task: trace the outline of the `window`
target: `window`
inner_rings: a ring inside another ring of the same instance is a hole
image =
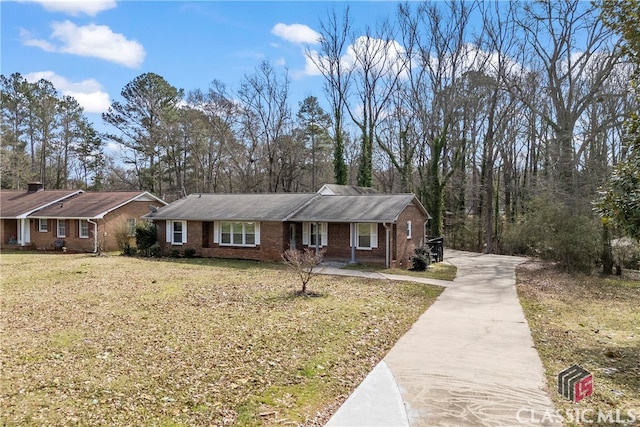
[[[170,243],[174,245],[181,245],[187,242],[187,221],[166,221],[166,242]]]
[[[89,236],[89,224],[87,220],[81,220],[83,219],[79,220],[79,237],[82,238],[88,238]]]
[[[245,228],[245,234],[244,232],[245,241],[245,245],[255,245],[255,223],[250,222],[244,224]]]
[[[352,225],[352,227],[355,226],[356,248],[369,250],[378,247],[377,230],[379,224],[373,223],[357,223]]]
[[[48,220],[46,219],[39,219],[39,231],[42,232],[48,232]]]
[[[314,223],[310,223],[310,233],[309,237],[310,237],[309,245],[314,247],[320,245],[321,247],[321,242],[322,242],[321,238],[322,234],[322,224]],[[320,238],[320,241],[317,241],[318,237]]]
[[[183,223],[179,221],[175,221],[177,222],[173,222],[172,239],[172,243],[182,243],[183,241],[183,234],[184,232],[183,227]]]
[[[231,223],[229,222],[223,222],[221,225],[221,239],[220,243],[223,245],[230,245],[231,243]]]
[[[129,236],[130,236],[134,237],[136,234],[136,228],[137,222],[136,218],[130,218],[128,219],[127,220],[127,225],[129,232]]]
[[[367,223],[363,224],[358,224],[358,233],[357,237],[358,239],[358,243],[357,248],[371,248],[371,226]]]
[[[321,246],[327,246],[327,235],[328,225],[326,222],[322,223],[310,222],[304,222],[303,225],[303,244],[312,247]],[[320,236],[320,240],[318,243],[317,240],[318,236]]]
[[[223,221],[219,223],[220,235],[219,242],[221,246],[257,246],[259,243],[259,223],[253,222],[235,222]]]
[[[57,222],[57,237],[61,238],[66,237],[66,220],[62,220],[58,219]]]
[[[412,237],[412,223],[411,221],[407,221],[407,239],[411,239]]]

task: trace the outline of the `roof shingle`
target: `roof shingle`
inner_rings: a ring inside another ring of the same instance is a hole
[[[3,191],[0,191],[0,218],[6,219],[11,218],[25,217],[33,211],[53,203],[58,202],[81,192],[81,190],[44,190],[35,192],[17,191]]]
[[[192,194],[145,216],[146,218],[162,220],[181,220],[204,221],[224,220],[235,221],[307,221],[330,222],[396,222],[400,212],[412,203],[428,216],[427,212],[413,194],[389,194],[329,195],[325,196],[315,193],[303,194],[277,193],[275,194]]]
[[[121,192],[87,192],[81,193],[33,213],[28,217],[37,218],[77,218],[81,219],[85,218],[92,219],[101,218],[109,212],[129,202],[146,196],[149,201],[158,201],[155,197],[144,191],[136,191],[130,192],[125,191]]]
[[[306,194],[278,193],[274,194],[263,194],[192,194],[158,210],[157,212],[146,215],[147,218],[165,220],[225,220],[248,221],[283,221],[294,211],[315,197],[316,193]]]

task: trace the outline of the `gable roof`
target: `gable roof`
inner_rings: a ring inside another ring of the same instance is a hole
[[[261,194],[192,194],[144,216],[143,218],[162,220],[221,221],[288,221],[333,222],[395,222],[402,211],[408,206],[413,204],[429,218],[427,211],[413,194],[367,194],[342,196],[322,195],[315,193],[303,194],[281,193]]]
[[[413,194],[365,194],[361,195],[351,195],[319,196],[290,216],[288,220],[293,221],[316,222],[356,222],[369,223],[396,222],[401,212],[408,206],[413,204],[429,218],[427,211]]]
[[[29,215],[30,218],[56,218],[79,219],[100,219],[110,212],[122,206],[134,201],[146,201],[164,205],[167,203],[147,192],[139,191],[133,192],[83,192],[37,211]]]
[[[205,221],[218,220],[253,221],[284,221],[294,211],[318,195],[314,193],[306,194],[282,193],[259,194],[191,194],[170,204],[144,216],[144,218],[167,220],[201,220]]]
[[[7,219],[25,218],[30,214],[49,205],[56,203],[83,192],[82,190],[44,190],[32,192],[22,191],[3,191],[0,191],[0,218]]]
[[[369,187],[362,187],[350,185],[328,184],[324,184],[318,191],[319,194],[326,195],[351,195],[374,194],[381,194],[376,190]]]

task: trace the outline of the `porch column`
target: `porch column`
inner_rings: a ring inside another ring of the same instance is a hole
[[[356,261],[355,252],[356,247],[357,229],[357,224],[355,223],[351,223],[351,237],[350,241],[351,247],[351,258],[350,263],[355,265]]]
[[[387,269],[390,268],[390,237],[391,233],[390,226],[385,223],[383,223],[386,233],[386,249],[385,266]]]
[[[19,229],[18,244],[19,242],[20,246],[24,246],[26,245],[25,238],[26,234],[25,229],[25,224],[28,219],[21,218],[18,223]]]

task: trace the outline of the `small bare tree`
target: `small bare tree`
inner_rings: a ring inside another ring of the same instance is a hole
[[[282,257],[285,264],[289,266],[292,271],[298,276],[302,284],[301,295],[307,295],[307,285],[308,283],[314,275],[313,269],[322,262],[324,254],[323,250],[316,253],[316,251],[311,249],[306,248],[303,250],[288,249],[283,252]]]

